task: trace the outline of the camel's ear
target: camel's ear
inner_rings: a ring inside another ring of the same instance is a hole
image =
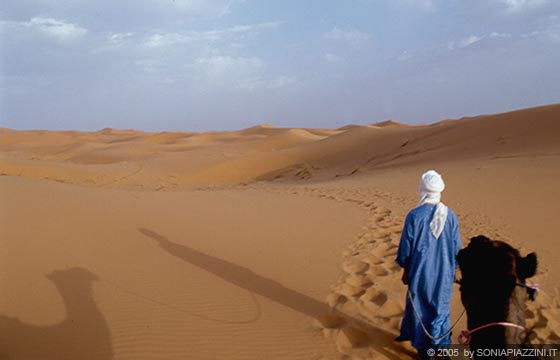
[[[517,274],[520,279],[524,279],[529,278],[535,275],[537,266],[537,258],[535,252],[529,254],[525,257],[519,259],[519,263],[517,265]]]

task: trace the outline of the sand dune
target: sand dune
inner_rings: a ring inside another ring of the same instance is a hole
[[[274,127],[273,125],[267,124],[261,124],[246,129],[235,131],[234,133],[241,135],[273,135],[283,131],[282,129]]]
[[[536,251],[540,262],[537,280],[542,290],[527,312],[537,342],[557,343],[560,339],[560,261],[557,239],[551,228],[560,209],[560,104],[416,126],[387,121],[368,125],[353,125],[335,129],[292,129],[261,125],[242,130],[201,133],[162,132],[150,133],[133,130],[104,129],[96,132],[0,129],[1,246],[0,359],[214,359],[219,358],[252,359],[407,359],[413,354],[407,346],[393,342],[403,310],[405,291],[394,259],[404,216],[416,204],[418,176],[429,167],[442,172],[447,184],[443,199],[459,216],[464,243],[480,233],[509,242],[525,252]],[[452,307],[453,319],[462,308],[456,292]]]
[[[368,126],[377,127],[400,127],[407,126],[409,125],[392,120],[387,120],[385,121],[374,123]]]
[[[516,157],[554,157],[558,151],[557,135],[560,126],[556,120],[560,111],[560,105],[542,107],[503,114],[462,119],[457,121],[446,121],[429,126],[408,126],[389,121],[368,126],[353,126],[342,128],[335,132],[326,130],[284,129],[263,125],[235,132],[220,132],[199,134],[185,133],[166,133],[150,134],[129,130],[103,129],[97,137],[95,133],[21,132],[5,133],[0,140],[0,146],[5,161],[9,161],[9,155],[14,153],[36,160],[57,158],[65,161],[84,164],[106,164],[129,161],[141,161],[156,156],[164,160],[171,152],[195,151],[192,158],[206,157],[209,168],[202,167],[183,183],[192,186],[203,186],[210,182],[219,185],[246,182],[256,178],[266,179],[290,176],[289,169],[298,169],[303,165],[321,170],[313,175],[330,177],[374,169],[425,163],[486,158],[498,159]],[[244,168],[236,175],[226,170],[236,167]],[[216,177],[215,172],[224,170],[228,176]],[[144,172],[163,171],[146,166]],[[17,164],[11,164],[15,171],[24,170]]]
[[[321,136],[303,129],[287,129],[269,136],[251,141],[245,141],[237,148],[241,151],[246,152],[267,152],[287,149],[314,142],[325,138],[327,136]]]

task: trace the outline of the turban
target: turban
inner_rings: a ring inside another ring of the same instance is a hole
[[[440,193],[445,189],[445,184],[440,174],[434,170],[430,170],[425,173],[422,176],[420,184],[420,189],[426,192],[431,193]]]
[[[448,213],[448,208],[441,201],[441,192],[445,189],[445,184],[440,174],[439,174],[434,170],[430,170],[422,175],[419,188],[420,196],[419,206],[427,204],[432,204],[436,206],[430,224],[430,229],[437,240],[443,231]]]

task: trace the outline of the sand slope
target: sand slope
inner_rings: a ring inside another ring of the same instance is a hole
[[[332,281],[338,276],[338,245],[349,240],[363,215],[358,208],[325,200],[247,191],[156,193],[82,188],[58,183],[3,177],[1,181],[2,193],[2,296],[0,300],[0,352],[12,358],[61,359],[109,358],[128,359],[195,359],[238,358],[262,358],[264,353],[271,358],[310,359],[324,352],[335,354],[337,349],[310,328],[312,318],[328,312],[324,297]],[[323,247],[331,250],[318,253],[314,250]]]
[[[560,340],[560,260],[556,235],[551,228],[560,209],[560,104],[506,113],[445,121],[430,125],[410,126],[391,121],[362,126],[353,125],[337,129],[289,129],[263,125],[232,132],[189,133],[104,129],[97,132],[0,130],[0,262],[0,359],[289,359],[408,358],[412,354],[406,345],[393,343],[403,309],[405,288],[394,260],[404,216],[416,204],[418,176],[430,167],[442,172],[447,185],[443,200],[458,213],[464,242],[479,233],[510,242],[524,252],[537,251],[540,264],[536,281],[543,286],[537,302],[530,304],[527,313],[536,341],[556,343]],[[462,308],[456,293],[451,316],[457,317]]]
[[[178,185],[197,186],[234,184],[259,179],[277,179],[281,177],[296,177],[301,168],[314,169],[310,175],[329,178],[373,169],[482,158],[501,159],[516,157],[556,157],[559,146],[557,137],[560,125],[556,120],[560,112],[560,104],[502,114],[448,121],[426,126],[407,126],[390,121],[369,126],[350,126],[334,131],[306,129],[282,129],[265,125],[234,132],[220,132],[200,134],[184,133],[147,133],[106,129],[96,133],[33,131],[18,132],[5,130],[0,139],[2,169],[5,174],[14,175],[25,173],[27,177],[44,178],[46,174],[37,174],[35,169],[42,164],[63,163],[72,169],[71,164],[86,165],[84,173],[93,165],[102,165],[95,171],[118,181],[123,175],[108,165],[134,162],[142,167],[142,173],[151,178],[188,167],[188,172],[181,174]],[[93,183],[97,185],[101,180],[92,175],[82,177],[56,169],[56,178],[64,182],[82,184]],[[163,187],[174,186],[167,180],[146,183],[144,176],[137,176],[136,183],[146,187]],[[241,171],[230,171],[237,168]]]

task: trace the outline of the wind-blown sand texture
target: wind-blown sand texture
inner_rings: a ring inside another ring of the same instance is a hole
[[[560,254],[555,226],[560,203],[560,104],[501,114],[451,120],[430,125],[410,126],[390,121],[364,126],[348,126],[337,129],[289,129],[263,125],[239,131],[199,133],[146,133],[138,131],[105,129],[97,132],[0,130],[0,254],[0,359],[400,359],[414,355],[407,344],[395,343],[406,290],[400,281],[400,271],[394,260],[405,214],[416,205],[419,175],[431,167],[442,173],[447,185],[442,200],[459,215],[463,243],[480,234],[507,241],[525,253],[536,251],[540,262],[536,281],[542,290],[527,312],[535,342],[560,343]],[[462,311],[457,287],[452,306],[453,321]],[[465,328],[464,318],[455,333]]]

